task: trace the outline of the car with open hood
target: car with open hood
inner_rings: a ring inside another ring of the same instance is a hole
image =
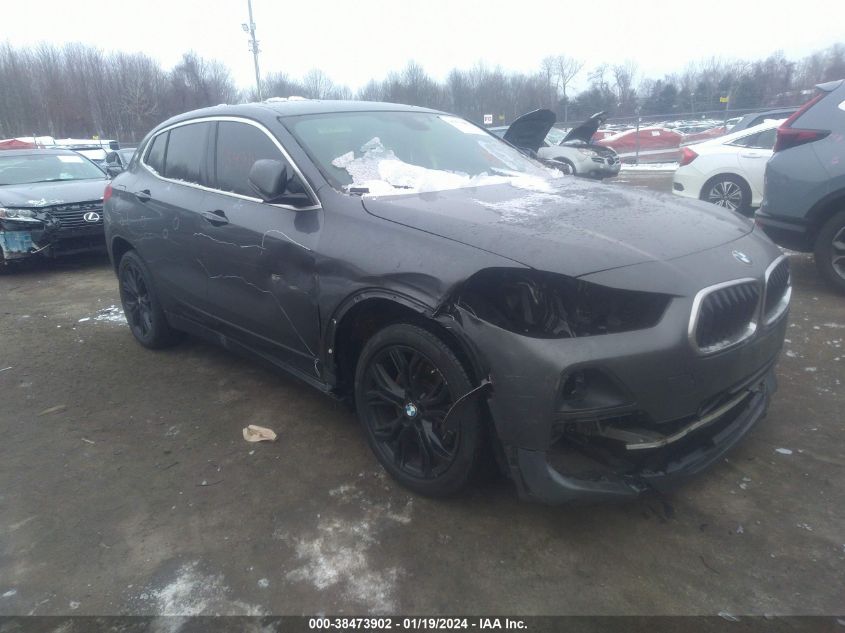
[[[354,407],[369,445],[385,470],[404,486],[426,495],[454,494],[473,479],[485,454],[492,455],[525,498],[554,503],[580,499],[619,499],[674,485],[715,463],[763,417],[775,387],[774,367],[784,340],[791,287],[788,260],[749,220],[714,205],[567,177],[536,162],[478,125],[437,110],[384,103],[303,100],[213,107],[176,116],[158,126],[140,143],[137,156],[106,190],[106,237],[130,331],[141,345],[154,349],[174,344],[185,331],[268,362]]]
[[[567,132],[556,142],[549,136],[556,121],[556,113],[546,109],[539,109],[523,115],[514,121],[501,136],[508,142],[521,149],[526,150],[541,159],[565,166],[568,173],[596,179],[602,179],[618,175],[621,165],[619,158],[613,149],[596,145],[592,140],[598,129],[606,119],[606,112],[598,112]]]
[[[104,250],[102,204],[107,175],[91,161],[74,151],[62,149],[22,149],[0,151],[0,270],[9,262],[16,262],[32,257],[52,257],[94,250]]]

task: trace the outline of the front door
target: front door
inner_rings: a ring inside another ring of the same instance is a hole
[[[321,208],[300,210],[261,202],[249,186],[248,179],[249,170],[257,159],[284,160],[291,174],[290,166],[267,130],[247,122],[220,121],[217,125],[214,165],[216,193],[209,193],[202,228],[198,235],[203,264],[208,273],[208,300],[210,312],[229,334],[289,365],[314,376],[320,329],[317,296],[316,252],[323,218]]]

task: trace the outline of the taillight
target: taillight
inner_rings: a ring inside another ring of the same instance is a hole
[[[112,194],[112,187],[110,183],[106,185],[104,192],[103,199],[103,203],[107,202],[110,198]]]
[[[683,166],[687,165],[693,161],[694,159],[698,157],[698,154],[688,147],[684,147],[680,149],[682,152],[680,161],[678,166]]]
[[[773,153],[819,140],[823,139],[830,134],[830,130],[817,130],[793,128],[792,124],[809,109],[824,97],[828,93],[820,92],[802,106],[778,127],[776,141],[773,148]]]

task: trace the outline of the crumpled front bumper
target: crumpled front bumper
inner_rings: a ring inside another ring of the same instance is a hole
[[[102,224],[72,229],[62,229],[61,224],[50,216],[36,221],[29,221],[6,218],[0,219],[0,251],[6,261],[12,261],[26,259],[34,256],[51,257],[105,249],[104,234]]]
[[[509,456],[512,477],[521,496],[527,499],[553,504],[577,501],[630,499],[648,490],[667,490],[679,485],[709,467],[737,444],[766,413],[771,396],[777,388],[773,366],[766,369],[762,377],[751,386],[752,392],[741,408],[727,423],[717,420],[708,428],[699,429],[688,439],[686,448],[666,457],[660,470],[647,469],[628,473],[616,473],[609,470],[590,476],[577,476],[561,472],[556,468],[549,451],[514,448]]]

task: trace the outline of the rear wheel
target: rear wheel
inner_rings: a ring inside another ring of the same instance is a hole
[[[701,192],[701,199],[736,212],[748,215],[750,211],[751,197],[750,189],[745,181],[738,177],[729,175],[722,175],[714,178],[706,183]]]
[[[425,495],[443,496],[455,493],[464,487],[476,473],[483,444],[481,417],[478,406],[473,402],[466,402],[455,408],[447,418],[447,414],[458,399],[471,390],[472,385],[463,366],[446,344],[427,330],[408,324],[394,324],[375,334],[365,345],[357,364],[355,382],[356,409],[371,448],[385,469],[404,486]]]
[[[822,275],[835,287],[845,293],[845,211],[840,211],[828,220],[822,227],[817,237],[814,254],[816,264]]]
[[[145,264],[135,251],[129,251],[121,258],[118,268],[119,287],[123,310],[132,333],[141,345],[153,349],[167,347],[179,341],[180,333],[171,328],[152,285],[151,276]]]

